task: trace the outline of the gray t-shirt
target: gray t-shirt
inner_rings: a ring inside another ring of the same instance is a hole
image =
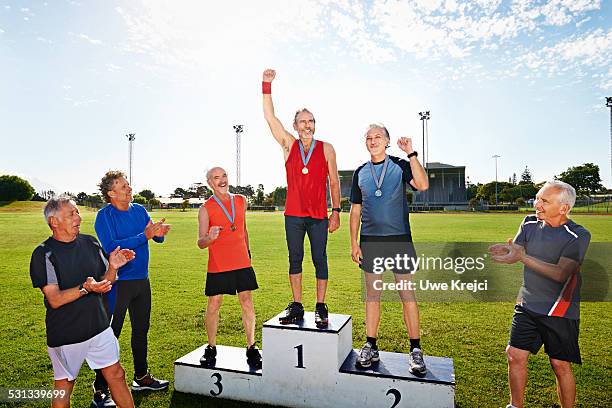
[[[551,227],[534,215],[526,217],[522,223],[516,236],[514,242],[524,247],[527,254],[547,263],[557,264],[562,256],[582,264],[592,235],[583,227],[570,220],[566,223],[558,227]],[[575,319],[580,319],[579,303],[582,279],[579,271],[573,274],[564,282],[557,282],[542,275],[525,266],[523,274],[523,284],[519,292],[518,301],[527,309],[538,314]]]

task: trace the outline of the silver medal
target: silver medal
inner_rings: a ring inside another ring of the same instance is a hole
[[[382,196],[382,191],[379,189],[378,188],[375,192],[375,196],[380,197]]]
[[[305,167],[302,169],[302,173],[304,174],[308,174],[309,171],[307,167]]]
[[[376,187],[375,193],[374,193],[376,197],[380,197],[382,196],[382,192],[381,188],[383,184],[387,169],[389,156],[387,155],[386,154],[380,178],[381,179],[377,178],[372,161],[369,162],[369,166],[371,171],[372,178],[375,183]]]

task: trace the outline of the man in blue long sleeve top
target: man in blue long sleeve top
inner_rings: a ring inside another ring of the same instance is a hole
[[[163,220],[153,223],[144,207],[132,202],[132,190],[124,174],[119,171],[109,171],[104,176],[99,185],[101,193],[108,204],[98,212],[95,223],[95,229],[100,242],[106,251],[117,246],[135,251],[136,255],[134,260],[119,269],[116,286],[116,296],[112,324],[114,335],[119,338],[127,310],[129,309],[132,332],[131,342],[134,364],[134,380],[132,386],[132,390],[165,390],[168,386],[168,381],[155,379],[149,371],[147,361],[147,337],[150,323],[151,301],[151,289],[148,275],[149,253],[148,241],[152,238],[155,242],[162,243],[170,228]],[[102,381],[97,376],[94,388],[104,390]]]

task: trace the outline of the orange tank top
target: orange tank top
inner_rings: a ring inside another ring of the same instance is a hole
[[[220,232],[219,236],[208,248],[209,252],[208,261],[208,273],[214,273],[225,272],[250,267],[251,263],[246,242],[245,223],[245,218],[246,198],[241,195],[234,195],[235,215],[234,224],[236,228],[234,232],[231,228],[231,223],[217,202],[211,197],[204,204],[209,217],[209,229],[213,226],[220,226],[223,228]],[[230,217],[232,214],[230,199],[222,202]]]

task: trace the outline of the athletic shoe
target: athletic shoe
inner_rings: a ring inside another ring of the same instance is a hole
[[[328,327],[328,314],[329,316],[327,305],[324,303],[320,304],[317,304],[315,308],[315,323],[318,329],[319,328],[324,328]]]
[[[299,303],[295,302],[291,302],[285,310],[285,315],[280,317],[279,320],[280,324],[294,324],[299,321],[303,320],[304,312],[303,306]]]
[[[247,348],[246,351],[247,362],[250,367],[257,369],[261,369],[262,367],[262,358],[259,350],[254,343],[252,346]]]
[[[109,390],[94,390],[93,401],[92,399],[91,408],[117,407],[115,403],[112,399]]]
[[[412,352],[409,353],[409,357],[410,371],[413,375],[421,376],[425,375],[427,370],[425,364],[423,356],[422,350],[418,348],[414,348]]]
[[[216,359],[217,351],[216,347],[211,346],[207,345],[205,349],[204,354],[200,359],[200,363],[202,366],[209,367],[213,367],[216,363]]]
[[[355,363],[356,368],[367,368],[371,366],[373,362],[379,361],[379,353],[378,349],[373,348],[371,342],[366,342],[362,348],[360,354]]]
[[[169,385],[169,381],[156,379],[149,371],[147,374],[140,378],[134,377],[132,388],[133,391],[149,390],[154,391],[159,391],[166,390]]]

